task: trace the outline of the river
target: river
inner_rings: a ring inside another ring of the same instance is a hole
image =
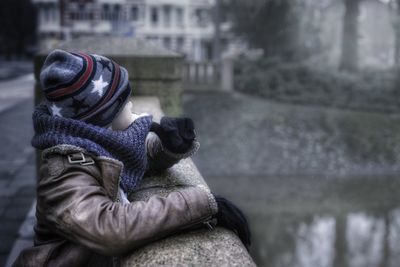
[[[317,177],[311,178],[287,177],[268,178],[250,177],[226,178],[208,177],[207,181],[212,189],[232,200],[241,208],[247,216],[251,227],[253,243],[251,253],[258,266],[285,267],[291,266],[312,267],[399,267],[400,259],[400,186],[400,179],[396,177],[354,177],[321,179]]]
[[[400,180],[398,176],[400,165],[400,117],[396,114],[357,112],[320,107],[291,105],[262,100],[237,94],[226,94],[204,93],[188,95],[184,98],[185,115],[193,118],[197,126],[198,138],[202,146],[194,160],[212,190],[235,202],[248,217],[253,236],[251,254],[258,266],[286,267],[400,267]]]

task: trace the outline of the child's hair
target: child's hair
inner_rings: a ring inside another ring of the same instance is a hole
[[[61,50],[55,50],[50,53],[46,59],[40,74],[40,79],[47,106],[52,115],[84,121],[99,126],[108,126],[120,111],[131,95],[131,88],[129,84],[128,71],[111,60],[103,56],[80,53],[72,53]]]

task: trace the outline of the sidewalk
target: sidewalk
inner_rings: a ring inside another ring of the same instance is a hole
[[[0,114],[5,110],[14,106],[18,103],[24,100],[29,99],[33,99],[33,94],[34,78],[33,74],[28,74],[30,75],[25,75],[15,79],[0,81]]]
[[[35,196],[35,179],[36,175],[34,149],[30,146],[30,140],[33,134],[31,118],[33,107],[33,75],[29,75],[17,79],[0,82],[0,123],[1,127],[0,136],[0,226],[0,266],[4,266],[15,241],[19,235],[19,229],[33,203]]]
[[[6,61],[0,60],[0,81],[5,80],[13,79],[32,72],[33,70],[33,63],[31,60],[15,61]]]

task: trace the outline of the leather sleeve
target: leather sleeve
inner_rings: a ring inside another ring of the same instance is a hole
[[[200,146],[199,141],[194,141],[192,145],[188,152],[181,154],[171,152],[164,147],[163,146],[161,141],[159,137],[154,133],[150,132],[146,139],[146,146],[148,158],[148,173],[160,172],[171,167],[177,163],[182,159],[190,157],[196,153]]]
[[[88,170],[95,167],[83,167],[79,165],[69,165],[64,158],[61,169],[57,163],[58,168],[47,174],[38,184],[38,209],[37,216],[44,216],[50,228],[71,241],[81,244],[101,254],[113,256],[121,255],[137,247],[141,246],[192,225],[206,220],[216,212],[211,205],[209,192],[200,187],[188,187],[172,192],[167,197],[153,196],[147,201],[140,201],[124,204],[112,201],[100,183]]]

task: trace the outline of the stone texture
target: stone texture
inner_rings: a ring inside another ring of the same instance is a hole
[[[60,48],[65,50],[99,54],[109,57],[127,69],[129,73],[129,77],[133,90],[133,96],[144,95],[150,95],[159,97],[163,109],[167,115],[174,116],[181,114],[181,97],[182,89],[183,57],[176,53],[153,45],[143,40],[137,39],[111,37],[99,39],[95,37],[85,37],[74,41],[65,43],[55,48]],[[46,57],[51,50],[47,50],[38,54],[35,59],[35,75],[37,82],[39,79],[40,71]],[[42,97],[39,91],[40,85],[35,85],[36,95],[36,104]]]
[[[161,106],[167,115],[172,116],[177,116],[182,113],[181,106],[182,106],[181,99],[182,89],[182,85],[180,80],[173,81],[161,80],[138,80],[133,82],[133,100],[138,95],[142,96],[145,95],[151,95],[156,96],[159,98]]]
[[[131,196],[134,200],[145,199],[152,195],[156,191],[162,194],[174,190],[174,187],[183,186],[197,186],[199,185],[208,187],[206,183],[191,159],[184,159],[175,165],[158,176],[147,177],[143,179],[140,185],[136,191],[134,191],[133,196]],[[150,191],[152,193],[147,193]]]
[[[152,44],[141,39],[135,38],[112,37],[102,38],[95,37],[82,37],[69,42],[64,43],[59,46],[63,49],[82,51],[96,51],[97,54],[105,54],[115,56],[128,56],[135,55],[145,57],[160,57],[167,58],[172,57],[177,57],[180,55],[173,52]],[[44,51],[45,54],[52,50],[47,50],[49,51]]]
[[[242,267],[255,265],[246,250],[235,235],[228,230],[221,228],[217,228],[212,231],[206,230],[199,230],[177,235],[149,245],[134,252],[129,256],[123,260],[123,266],[214,266],[238,266]]]
[[[255,266],[254,262],[235,234],[229,231],[219,227],[211,231],[206,229],[198,230],[169,237],[146,246],[137,250],[127,257],[122,260],[122,267],[141,266]],[[162,174],[158,176],[146,177],[142,182],[138,189],[129,196],[130,201],[146,200],[154,194],[165,195],[173,191],[178,187],[187,186],[200,185],[208,187],[206,183],[191,159],[185,159]]]

